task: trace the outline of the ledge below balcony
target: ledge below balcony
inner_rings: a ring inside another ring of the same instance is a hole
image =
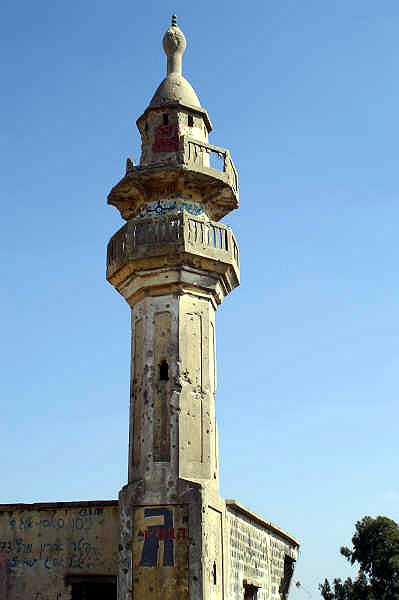
[[[229,227],[213,222],[207,222],[183,213],[166,216],[129,221],[110,240],[107,251],[107,280],[118,289],[125,281],[130,280],[141,272],[160,269],[191,267],[222,280],[227,293],[239,285],[239,258],[238,247],[232,231]]]
[[[178,152],[169,152],[167,157],[163,156],[159,160],[145,165],[135,166],[129,163],[126,174],[121,180],[111,191],[108,197],[108,203],[117,207],[124,219],[129,220],[137,217],[141,208],[145,204],[161,197],[166,197],[194,187],[198,196],[197,201],[202,202],[206,205],[211,218],[217,221],[234,209],[238,208],[239,202],[238,175],[228,150],[214,146],[187,136],[181,136]],[[164,187],[166,196],[162,196]],[[219,168],[212,166],[218,164]]]

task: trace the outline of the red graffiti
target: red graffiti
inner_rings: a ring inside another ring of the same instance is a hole
[[[179,147],[178,130],[178,125],[160,125],[155,131],[155,140],[153,146],[153,152],[173,152],[177,151]]]
[[[174,528],[161,527],[153,528],[150,527],[145,530],[145,540],[148,540],[152,538],[152,536],[156,534],[156,539],[160,540],[177,539],[186,539],[186,528],[178,528],[176,534]]]
[[[186,529],[184,528],[178,528],[177,531],[177,539],[181,539],[179,538],[185,539],[186,535]]]

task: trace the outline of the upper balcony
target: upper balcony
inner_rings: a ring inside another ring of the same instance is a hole
[[[184,213],[178,213],[155,218],[128,221],[111,239],[107,249],[107,279],[118,289],[140,273],[169,268],[173,270],[190,267],[212,275],[215,280],[220,280],[224,290],[224,295],[239,285],[239,254],[237,244],[231,229],[225,225],[205,221]]]
[[[180,137],[176,151],[166,152],[159,156],[157,161],[144,166],[135,166],[130,162],[127,166],[126,174],[122,179],[111,191],[108,197],[108,203],[117,207],[125,220],[136,219],[144,205],[158,199],[175,197],[182,193],[190,193],[195,200],[204,204],[211,219],[217,221],[234,209],[238,208],[239,202],[238,175],[228,150],[207,143],[185,135]]]
[[[230,187],[236,199],[237,204],[234,208],[238,207],[238,198],[239,194],[238,181],[238,175],[233,162],[229,151],[225,149],[209,144],[187,136],[183,136],[181,147],[182,162],[187,168],[191,168],[210,177],[215,177],[221,182]]]

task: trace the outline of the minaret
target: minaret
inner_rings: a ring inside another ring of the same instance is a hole
[[[238,179],[229,151],[207,143],[212,123],[189,82],[182,75],[182,56],[186,47],[186,40],[174,17],[162,41],[167,57],[167,74],[137,124],[142,140],[140,165],[127,158],[126,175],[109,193],[108,203],[116,206],[127,223],[112,237],[108,245],[107,279],[126,300],[131,308],[131,397],[128,483],[120,493],[121,528],[118,600],[153,598],[165,600],[196,600],[222,597],[218,591],[223,587],[222,516],[223,505],[219,496],[217,437],[214,400],[216,389],[215,338],[215,311],[226,295],[239,284],[238,247],[231,229],[218,221],[238,206]]]

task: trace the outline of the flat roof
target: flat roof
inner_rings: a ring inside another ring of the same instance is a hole
[[[77,508],[92,507],[99,506],[103,507],[112,506],[119,506],[119,500],[99,500],[97,501],[82,501],[60,502],[50,502],[28,503],[0,504],[0,512],[4,512],[12,510],[20,510],[29,509],[33,510],[48,509]]]
[[[234,499],[226,499],[225,502],[227,507],[232,509],[244,515],[282,537],[291,543],[299,548],[300,544],[299,544],[298,540],[274,524],[253,512],[248,509],[239,503]]]

